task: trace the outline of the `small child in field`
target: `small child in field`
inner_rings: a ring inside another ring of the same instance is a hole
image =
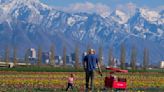
[[[73,91],[73,87],[74,75],[72,74],[71,73],[69,78],[68,76],[68,84],[66,90],[67,92],[69,88],[70,88],[70,86]]]

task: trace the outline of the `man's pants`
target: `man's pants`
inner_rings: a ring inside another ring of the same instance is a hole
[[[89,87],[89,80],[90,82],[90,86],[91,90],[93,90],[94,82],[94,71],[86,71],[86,89],[90,88]]]

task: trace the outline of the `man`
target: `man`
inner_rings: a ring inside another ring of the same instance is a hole
[[[86,74],[86,92],[88,92],[89,86],[89,80],[90,82],[90,89],[93,90],[94,78],[94,72],[96,68],[96,64],[98,67],[99,72],[101,75],[102,77],[100,66],[98,62],[98,59],[96,55],[95,56],[95,51],[92,49],[91,48],[88,52],[88,55],[85,56],[83,62],[84,69]]]

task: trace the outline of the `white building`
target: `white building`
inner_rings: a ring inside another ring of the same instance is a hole
[[[164,68],[164,61],[161,61],[160,66],[160,68]]]
[[[34,48],[30,48],[29,51],[29,58],[36,58],[36,50]]]

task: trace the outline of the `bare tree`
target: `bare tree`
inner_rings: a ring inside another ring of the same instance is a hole
[[[120,57],[120,62],[121,66],[120,64],[121,69],[125,69],[125,65],[126,57],[126,51],[124,43],[122,43],[121,46],[121,50],[120,54],[121,52]]]
[[[145,71],[148,67],[149,61],[149,52],[147,48],[144,48],[144,52],[143,61],[143,68]]]
[[[9,48],[10,47],[6,46],[5,51],[5,58],[4,60],[8,66],[9,63],[9,52],[10,54]]]
[[[26,50],[24,58],[24,60],[26,64],[27,66],[29,62],[29,56],[28,58],[29,55],[28,50]]]
[[[53,45],[51,45],[50,54],[50,64],[53,66],[55,66],[55,52],[54,49],[55,51],[55,46]]]
[[[63,58],[62,56],[63,62],[63,67],[66,67],[66,47],[64,45],[63,50]]]
[[[90,48],[91,50],[91,43],[88,43],[87,46],[87,52]]]
[[[101,67],[103,64],[103,48],[100,44],[99,48],[98,57],[98,62],[99,60]]]
[[[14,66],[17,66],[18,61],[17,58],[17,49],[18,48],[14,47],[13,56],[14,60],[13,63],[14,61]]]
[[[75,67],[76,69],[79,68],[79,47],[76,43],[75,52]]]
[[[133,45],[131,52],[131,65],[130,63],[132,70],[135,70],[136,68],[137,55],[136,51],[136,47],[134,46]]]
[[[113,48],[111,46],[109,49],[109,56],[108,65],[110,66],[114,66],[115,61],[114,63],[113,51]]]
[[[38,60],[37,65],[40,66],[42,61],[42,49],[40,45],[38,48]]]

